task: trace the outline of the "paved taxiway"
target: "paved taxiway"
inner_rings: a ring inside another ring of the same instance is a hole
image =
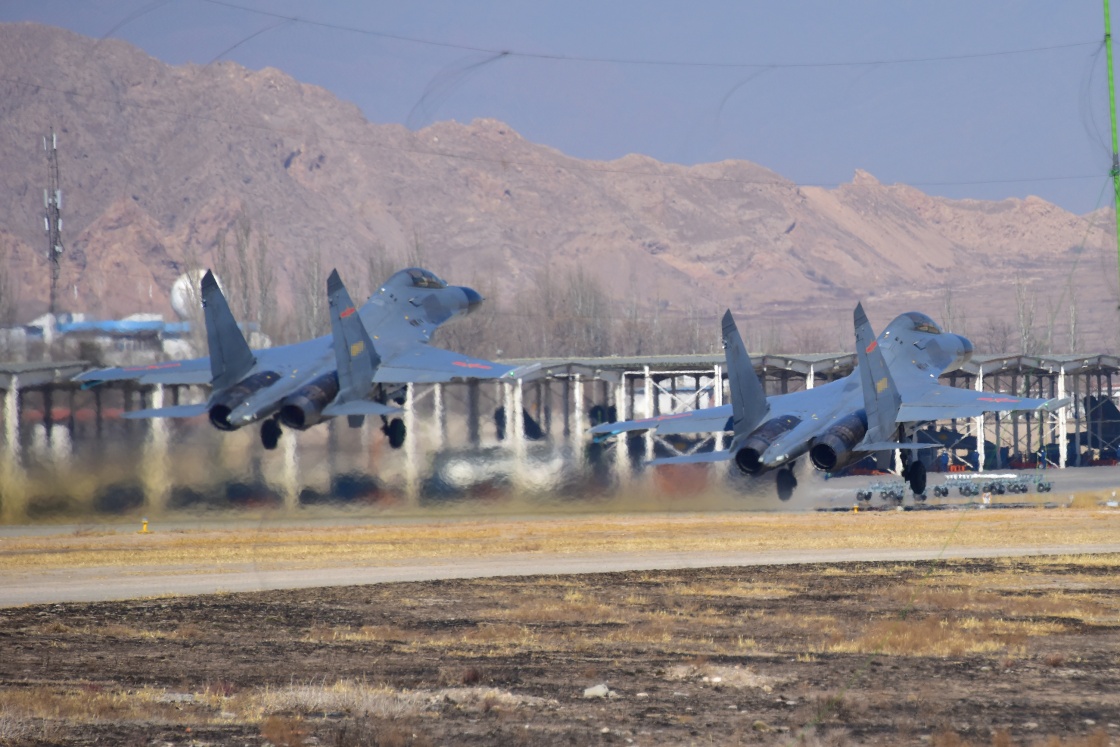
[[[521,554],[479,558],[442,559],[373,567],[346,567],[288,570],[258,570],[250,566],[230,567],[219,573],[190,569],[130,567],[125,572],[108,572],[102,568],[27,574],[0,573],[0,608],[26,604],[107,601],[166,595],[185,595],[454,579],[698,568],[865,561],[911,561],[956,558],[980,558],[1043,555],[1120,553],[1120,541],[1101,545],[1065,545],[1001,548],[949,548],[941,550],[801,550],[759,552],[631,553],[585,555]]]
[[[219,571],[206,565],[102,567],[42,570],[32,573],[0,569],[0,607],[39,603],[111,601],[143,597],[253,591],[448,579],[678,569],[689,568],[864,561],[911,561],[944,558],[970,558],[1120,552],[1120,534],[1116,542],[1088,545],[1051,545],[1004,547],[948,547],[944,549],[861,549],[667,552],[663,551],[578,554],[542,553],[502,554],[465,558],[407,558],[370,565],[344,565],[306,569],[257,568],[252,564],[224,564]],[[1051,471],[1045,476],[1055,484],[1047,499],[1060,503],[1075,493],[1089,492],[1107,499],[1111,490],[1120,490],[1120,467]],[[882,478],[849,478],[826,481],[814,475],[802,483],[802,494],[812,495],[808,505],[794,498],[800,509],[851,505],[858,487]],[[0,526],[0,538],[54,535],[99,528],[88,525],[78,526]],[[161,529],[200,529],[205,524],[226,528],[274,525],[278,522],[229,518],[218,521],[161,521]],[[329,526],[340,521],[336,518],[291,521],[301,526]],[[931,486],[943,478],[931,475]],[[368,523],[394,523],[393,518]],[[768,496],[767,507],[778,504]]]

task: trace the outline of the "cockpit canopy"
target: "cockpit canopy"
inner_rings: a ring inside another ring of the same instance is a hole
[[[395,273],[386,284],[389,285],[400,285],[408,287],[427,289],[443,289],[448,287],[447,283],[429,271],[421,268],[409,268]]]
[[[919,312],[908,312],[903,315],[911,324],[914,331],[937,335],[942,334],[940,327],[928,316]]]

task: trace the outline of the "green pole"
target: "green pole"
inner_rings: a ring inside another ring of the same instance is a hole
[[[1109,5],[1109,0],[1103,0],[1104,8],[1105,42],[1108,72],[1108,80],[1110,111],[1112,158],[1111,174],[1114,188],[1114,216],[1116,227],[1118,266],[1118,273],[1120,273],[1120,146],[1118,146],[1116,107],[1116,99],[1114,81],[1112,41]]]

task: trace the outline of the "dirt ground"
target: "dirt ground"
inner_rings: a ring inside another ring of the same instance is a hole
[[[1120,745],[1120,556],[1078,556],[913,563],[861,563],[448,581],[147,599],[127,602],[28,606],[0,610],[0,744],[544,745],[651,744]]]

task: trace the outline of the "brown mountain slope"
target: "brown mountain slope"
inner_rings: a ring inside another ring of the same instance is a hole
[[[1035,336],[1059,350],[1068,346],[1071,299],[1075,304],[1077,348],[1116,348],[1116,259],[1111,247],[1111,213],[1079,217],[1036,198],[992,202],[944,200],[905,186],[885,186],[864,172],[838,190],[800,187],[753,163],[727,162],[684,167],[633,155],[607,163],[582,161],[526,141],[501,122],[440,123],[417,132],[367,122],[356,107],[273,69],[251,71],[231,63],[171,68],[123,42],[94,40],[34,24],[0,24],[0,190],[0,244],[22,320],[45,309],[47,294],[41,196],[47,171],[40,138],[53,126],[59,134],[66,250],[61,297],[66,309],[114,317],[143,310],[170,314],[167,293],[176,275],[195,265],[237,268],[238,241],[261,266],[233,286],[248,288],[234,310],[280,319],[307,305],[331,267],[338,266],[357,295],[365,294],[389,267],[418,260],[453,282],[478,284],[514,328],[532,316],[525,298],[579,267],[618,300],[609,314],[648,319],[653,313],[698,315],[715,341],[718,315],[729,306],[741,320],[753,346],[850,348],[850,308],[862,297],[879,326],[900,310],[919,308],[984,342],[1018,345],[1018,325],[1033,309]],[[616,352],[627,352],[627,339],[617,339]]]

